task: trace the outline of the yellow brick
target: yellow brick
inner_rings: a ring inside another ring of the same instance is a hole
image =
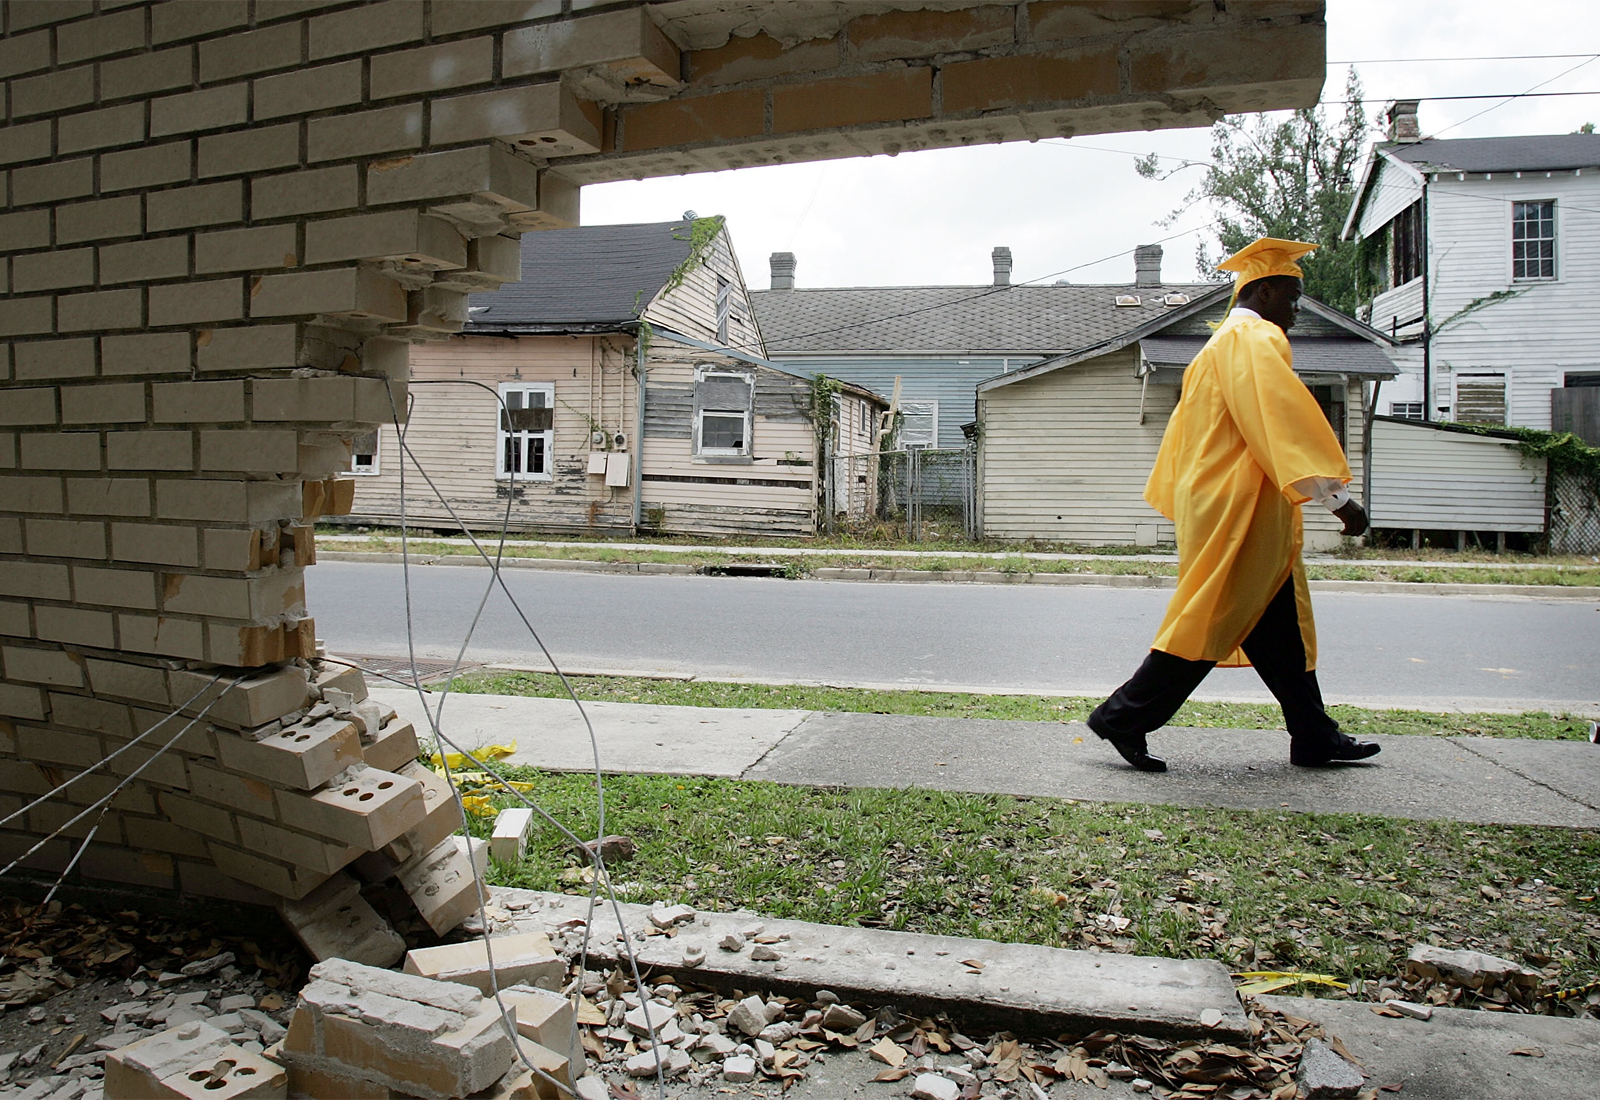
[[[254,83],[254,118],[260,121],[359,103],[362,98],[362,64],[359,59],[257,79]]]
[[[143,221],[139,196],[126,196],[92,202],[64,205],[56,208],[56,242],[62,244],[93,240],[97,242],[120,237],[136,236],[141,233]]]
[[[821,130],[846,126],[926,118],[932,115],[932,69],[928,67],[906,67],[858,77],[847,77],[779,87],[773,91],[773,133],[778,134]]]
[[[151,232],[241,220],[243,216],[243,187],[239,180],[157,192],[148,195],[148,224]]]
[[[50,229],[50,212],[46,210],[32,210],[18,213],[0,215],[0,251],[11,252],[47,247],[51,244]]]
[[[422,141],[422,113],[420,104],[403,104],[377,110],[312,119],[306,123],[308,161],[315,161],[420,148]]]
[[[265,276],[259,279],[252,296],[251,314],[254,318],[292,315],[337,314],[357,318],[404,322],[407,316],[405,292],[397,283],[365,269],[348,269]]]
[[[979,59],[947,65],[942,71],[943,111],[948,114],[1019,107],[1044,102],[1076,100],[1091,96],[1116,95],[1119,89],[1119,47],[1114,44],[1083,50],[1068,50],[1050,54]]]
[[[760,136],[764,131],[766,94],[762,89],[748,89],[649,104],[632,105],[622,108],[618,133],[618,147],[629,152],[674,146],[699,144],[725,139]]]
[[[90,646],[113,650],[116,645],[113,617],[110,612],[40,605],[35,608],[35,619],[37,635],[41,640],[62,642],[66,644]]]
[[[19,561],[9,563],[4,575],[0,577],[0,594],[60,600],[71,599],[68,569],[64,565]]]
[[[197,234],[195,238],[195,269],[199,274],[256,269],[278,269],[297,266],[296,228],[292,225],[280,225]]]
[[[0,336],[30,335],[50,332],[53,327],[53,298],[41,297],[0,300]],[[4,403],[0,403],[0,423],[16,422],[8,420]],[[8,392],[8,401],[14,398],[14,392]]]
[[[127,289],[65,295],[57,299],[57,330],[63,332],[143,328],[143,295],[138,288]]]
[[[93,338],[49,339],[15,344],[15,375],[19,380],[94,376],[95,372],[95,342]]]
[[[58,150],[61,154],[140,143],[145,140],[145,114],[143,103],[133,103],[58,118]]]
[[[287,379],[257,379],[252,382],[252,420],[257,421],[346,421],[354,419],[355,379],[348,377]]]
[[[297,327],[293,325],[256,325],[212,330],[201,334],[196,357],[197,368],[201,371],[284,368],[297,366]]]
[[[560,80],[542,84],[433,100],[430,140],[441,145],[490,138],[504,139],[537,150],[541,156],[566,156],[597,152],[601,141],[598,114],[587,112],[583,103]]]
[[[103,193],[183,181],[189,178],[193,151],[188,140],[101,155],[100,182]],[[154,205],[160,194],[152,194],[150,198]],[[159,228],[152,217],[152,229]]]
[[[432,33],[437,36],[560,15],[562,8],[561,0],[470,0],[470,2],[442,5],[432,15]]]
[[[89,285],[94,281],[93,263],[94,253],[92,249],[81,248],[70,250],[26,254],[15,257],[12,262],[12,284],[14,292],[23,293]]]
[[[50,31],[39,31],[29,34],[18,34],[14,24],[12,36],[0,41],[0,77],[11,77],[47,68],[51,65]]]
[[[141,48],[144,44],[144,12],[140,10],[123,11],[65,25],[57,31],[57,63],[65,65],[92,58]]]
[[[99,470],[101,462],[100,433],[80,432],[27,433],[20,437],[21,466],[28,469],[79,470]]]
[[[47,119],[36,123],[10,126],[6,132],[7,140],[0,148],[0,165],[14,164],[50,157],[52,150],[51,124]]]
[[[92,103],[94,96],[94,66],[81,66],[39,76],[19,79],[11,82],[12,116],[19,119],[46,113],[56,113],[72,107]]]
[[[106,433],[107,466],[113,470],[191,470],[194,464],[194,434],[188,431],[147,430]]]
[[[124,336],[109,336],[101,339],[101,370],[104,375],[186,373],[190,370],[189,333],[156,333]]]
[[[467,244],[447,222],[412,211],[402,210],[311,222],[306,228],[306,263],[319,264],[338,260],[392,258],[438,270],[465,267]]]
[[[214,129],[241,124],[248,120],[248,87],[244,84],[222,86],[155,99],[150,104],[152,137]]]
[[[100,66],[102,97],[109,100],[190,86],[193,81],[194,49],[191,45],[173,48],[104,62]]]
[[[98,568],[87,566],[72,566],[74,599],[78,602],[149,610],[156,608],[155,574],[139,570]],[[164,674],[158,669],[149,669],[142,666],[119,664],[108,665],[104,673],[96,674],[95,662],[91,662],[90,675],[96,691],[102,691],[102,678],[108,684],[127,684],[136,679],[142,686],[143,694],[133,694],[132,697],[163,704],[167,702]],[[130,694],[125,691],[114,690],[109,686],[103,689],[112,694]],[[157,683],[160,689],[153,695],[149,693]]]
[[[305,170],[253,179],[251,189],[251,215],[257,219],[270,219],[299,214],[351,209],[357,205],[359,174],[355,164],[316,170]]]
[[[142,383],[103,383],[96,385],[83,385],[64,388],[61,395],[62,409],[62,423],[67,424],[114,423],[143,422],[146,417],[144,387]]]
[[[690,84],[694,87],[714,86],[752,80],[767,80],[776,76],[831,69],[839,65],[839,44],[837,38],[826,37],[796,44],[787,48],[765,32],[746,37],[734,36],[722,47],[695,51],[687,55]]]
[[[40,556],[102,559],[106,557],[105,524],[98,522],[79,520],[61,520],[28,518],[24,524],[27,553]]]
[[[121,649],[138,653],[146,653],[200,660],[206,657],[202,623],[172,618],[122,613],[117,616]]]
[[[63,509],[62,479],[51,477],[23,477],[13,476],[0,477],[0,511],[60,513]],[[7,563],[9,568],[16,563]]]
[[[960,51],[972,51],[1009,44],[1014,40],[1016,14],[1011,6],[983,5],[954,11],[894,11],[858,17],[847,25],[850,55],[856,60],[870,62],[929,56]]]
[[[150,515],[150,482],[142,478],[92,478],[79,477],[66,479],[68,511],[74,515],[102,515],[136,517]]]
[[[181,277],[188,274],[189,247],[187,238],[181,236],[129,242],[101,247],[99,251],[100,263],[100,280],[103,285],[125,282],[147,282],[152,280]]]
[[[488,82],[493,76],[493,38],[481,37],[412,50],[375,55],[371,62],[371,96],[376,99],[434,91]]]
[[[280,818],[287,824],[365,851],[375,851],[422,822],[425,813],[420,785],[415,780],[369,767],[350,779],[308,796],[280,790],[277,797]]]
[[[298,469],[298,443],[295,431],[212,430],[200,432],[201,468],[209,471],[232,472],[293,473]]]
[[[204,137],[199,140],[198,155],[199,174],[202,178],[220,175],[245,174],[268,169],[285,167],[299,163],[299,123],[289,124]]]
[[[59,650],[5,646],[0,648],[0,660],[7,678],[26,682],[68,687],[83,687],[83,671],[81,665],[68,654]]]
[[[228,733],[218,734],[219,763],[231,771],[278,786],[306,791],[313,790],[361,760],[359,738],[353,724],[337,719],[325,719],[319,722],[292,726],[260,741],[251,741]],[[301,824],[286,818],[292,824]]]
[[[538,205],[538,171],[533,165],[503,150],[483,145],[474,148],[427,154],[371,166],[367,170],[368,203],[386,204],[455,196],[484,195],[494,197],[509,209],[531,209]]]
[[[149,288],[149,325],[154,326],[178,325],[237,319],[243,317],[243,287],[239,278],[153,286]]]
[[[408,0],[390,0],[386,2],[313,18],[309,22],[310,59],[314,60],[357,53],[363,53],[385,46],[420,40],[423,35],[423,11],[421,6]]]
[[[301,28],[296,24],[288,23],[243,33],[231,34],[201,42],[199,46],[199,65],[201,82],[208,83],[301,64]]]
[[[509,31],[503,37],[502,73],[506,77],[547,73],[598,64],[611,65],[625,78],[671,86],[678,81],[681,64],[677,48],[659,30],[642,7],[570,19],[561,22]]]
[[[181,526],[117,522],[112,524],[112,553],[115,560],[191,567],[198,564],[198,546],[197,533],[193,528]]]
[[[158,45],[172,41],[206,35],[228,28],[243,26],[249,21],[249,10],[247,0],[169,0],[152,8],[152,41]]]

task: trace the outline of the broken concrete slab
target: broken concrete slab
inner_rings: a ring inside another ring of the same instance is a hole
[[[588,702],[584,704],[599,739],[606,770],[737,777],[799,724],[809,712],[792,710],[673,707],[639,707],[624,703]],[[518,751],[503,760],[508,764],[525,764],[555,770],[592,770],[593,754],[588,731],[570,700],[452,693],[444,708],[446,734],[465,749],[518,740]],[[414,690],[374,688],[372,696],[428,736],[432,729]],[[540,731],[536,741],[525,736],[529,728]]]
[[[1212,960],[1179,960],[1084,952],[1046,947],[762,918],[766,935],[785,939],[783,961],[771,964],[714,948],[726,934],[751,927],[750,913],[701,913],[693,923],[679,925],[676,936],[647,936],[651,906],[622,903],[620,908],[641,967],[691,974],[696,985],[812,995],[824,987],[849,1000],[894,1004],[910,1012],[953,1011],[975,1024],[1011,1025],[1025,1020],[1030,1028],[1088,1029],[1105,1028],[1154,1035],[1245,1038],[1249,1024],[1225,966]],[[546,932],[554,938],[582,926],[572,923],[589,917],[588,899],[533,891],[496,888],[491,891],[495,926]],[[615,921],[608,903],[594,911],[589,950],[592,965],[608,965],[623,954]],[[684,948],[691,943],[704,947],[704,960],[691,970],[682,964]],[[966,965],[969,958],[983,961],[982,969]],[[1221,1021],[1206,1027],[1201,1016]],[[750,1025],[759,1018],[752,1004]]]
[[[1431,978],[1474,990],[1501,985],[1515,985],[1534,989],[1542,979],[1538,973],[1510,960],[1477,951],[1449,949],[1427,944],[1417,944],[1408,953],[1406,968],[1407,976],[1414,978]]]
[[[1344,1059],[1322,1040],[1313,1038],[1305,1045],[1296,1076],[1304,1100],[1349,1100],[1357,1096],[1365,1081],[1363,1074],[1353,1065]]]

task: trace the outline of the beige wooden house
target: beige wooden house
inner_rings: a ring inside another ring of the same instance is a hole
[[[1172,302],[1117,302],[1109,287],[1105,307],[1125,310],[1139,322],[1114,339],[985,380],[977,385],[979,507],[982,533],[991,538],[1110,545],[1154,546],[1176,542],[1172,524],[1143,501],[1143,490],[1179,394],[1183,370],[1210,336],[1205,322],[1222,318],[1232,288],[1223,283],[1199,296],[1174,295]],[[1312,299],[1303,298],[1299,322],[1289,335],[1296,372],[1318,400],[1344,446],[1354,476],[1352,491],[1363,495],[1369,411],[1382,381],[1398,373],[1384,352],[1391,342],[1382,334]],[[1305,509],[1307,549],[1327,549],[1340,545],[1339,522],[1322,508]],[[1152,303],[1163,311],[1149,315]]]
[[[476,529],[493,530],[508,521],[512,531],[805,535],[817,529],[821,491],[812,381],[767,361],[739,267],[721,218],[587,228],[529,233],[521,239],[523,280],[473,298],[463,334],[411,350],[412,407],[404,438],[410,454],[402,481],[399,433],[390,425],[357,447],[354,469],[361,476],[350,521],[452,528],[451,512]],[[861,387],[846,387],[834,401],[835,447],[870,449],[870,432],[856,433],[886,402]]]

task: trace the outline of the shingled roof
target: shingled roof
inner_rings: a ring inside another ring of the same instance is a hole
[[[668,222],[586,227],[525,233],[521,239],[522,280],[494,291],[470,295],[467,332],[601,330],[635,322],[690,253],[690,228],[686,220]]]
[[[1476,173],[1511,171],[1555,171],[1600,167],[1600,134],[1562,134],[1456,139],[1426,139],[1412,143],[1384,145],[1382,151],[1421,168]]]
[[[785,289],[752,292],[751,299],[770,355],[893,353],[1044,355],[1064,353],[1116,337],[1174,309],[1164,304],[1165,295],[1178,294],[1194,299],[1216,288],[1216,283],[1147,286],[1120,285],[992,286]],[[1139,296],[1139,306],[1116,306],[1117,296]]]

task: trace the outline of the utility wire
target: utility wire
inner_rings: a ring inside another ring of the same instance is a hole
[[[1423,63],[1503,61],[1525,60],[1570,59],[1592,56],[1584,53],[1568,54],[1498,55],[1451,57],[1397,58],[1331,61],[1325,63],[1329,66],[1402,63],[1406,64]]]
[[[1524,98],[1588,93],[1541,93],[1536,90],[1600,59],[1600,54],[1590,54],[1587,59],[1546,80],[1534,85],[1525,92],[1506,97],[1505,103],[1496,104],[1440,131],[1440,133],[1457,128],[1517,99]]]

